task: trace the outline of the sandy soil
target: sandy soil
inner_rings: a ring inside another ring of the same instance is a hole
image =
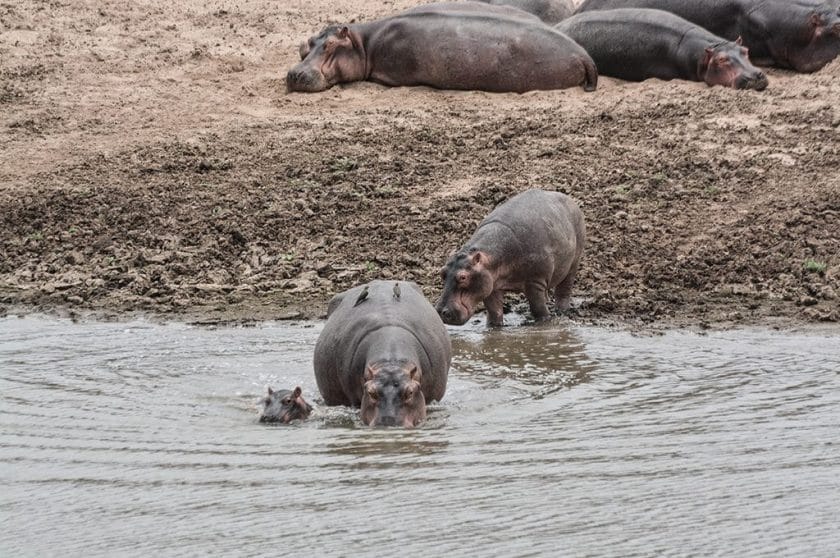
[[[136,312],[202,321],[320,316],[333,293],[372,278],[404,278],[419,282],[431,298],[438,296],[437,269],[491,208],[517,192],[533,187],[561,190],[581,199],[591,234],[576,288],[577,320],[602,323],[722,326],[744,322],[784,326],[840,319],[840,59],[812,76],[770,70],[771,88],[760,93],[653,80],[636,85],[602,78],[596,93],[571,90],[515,95],[350,84],[319,94],[285,94],[283,75],[297,60],[297,44],[328,23],[373,19],[412,5],[413,1],[309,0],[216,2],[139,0],[0,0],[0,305],[1,311],[52,311],[120,316]]]

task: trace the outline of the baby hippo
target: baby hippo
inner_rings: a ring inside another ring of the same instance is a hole
[[[308,418],[313,408],[303,399],[301,387],[297,386],[294,391],[284,390],[274,390],[269,386],[267,390],[267,396],[261,400],[262,408],[258,422],[267,423],[279,422],[285,424],[297,419],[304,420]]]
[[[535,320],[542,321],[551,317],[547,305],[547,290],[554,289],[557,311],[569,310],[571,290],[585,242],[585,227],[582,213],[576,202],[565,194],[534,189],[515,196],[492,211],[480,224],[476,231],[463,247],[454,253],[440,272],[444,287],[436,308],[445,324],[462,325],[474,314],[477,305],[483,301],[487,314],[488,326],[503,326],[503,297],[505,291],[524,292]]]

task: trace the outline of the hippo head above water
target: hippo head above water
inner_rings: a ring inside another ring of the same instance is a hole
[[[364,424],[372,426],[399,426],[411,429],[426,418],[426,403],[420,382],[421,372],[415,364],[407,362],[400,363],[385,363],[368,365],[363,378],[364,387],[361,405],[361,419]]]
[[[440,275],[443,282],[443,292],[436,308],[444,323],[452,325],[462,325],[473,315],[478,304],[490,296],[494,290],[495,277],[489,266],[489,256],[483,252],[476,250],[467,252],[459,252],[453,255],[447,263],[440,271]]]
[[[724,42],[705,49],[705,55],[701,59],[699,70],[700,78],[711,86],[720,85],[737,89],[754,89],[760,91],[765,89],[768,84],[767,76],[751,63],[748,56],[748,49],[743,47],[740,36],[735,42]]]
[[[338,83],[364,79],[365,59],[361,38],[350,27],[333,25],[327,27],[320,33],[312,37],[305,43],[301,44],[299,50],[302,61],[287,72],[286,81],[287,91],[312,92],[323,91]]]
[[[301,387],[297,386],[293,391],[287,390],[274,390],[269,386],[267,390],[267,396],[261,400],[262,407],[259,422],[272,422],[287,423],[297,419],[304,420],[309,417],[312,407],[303,399]]]

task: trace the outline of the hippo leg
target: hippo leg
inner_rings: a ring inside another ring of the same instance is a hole
[[[499,327],[503,326],[503,291],[497,290],[491,293],[484,301],[485,308],[487,313],[487,325],[493,327]]]
[[[544,321],[551,317],[547,304],[546,289],[543,284],[535,283],[529,283],[525,285],[524,292],[529,303],[532,314],[537,322]]]
[[[562,313],[568,311],[571,307],[571,296],[572,288],[577,272],[578,264],[576,261],[570,269],[564,279],[555,289],[555,305],[557,313]]]

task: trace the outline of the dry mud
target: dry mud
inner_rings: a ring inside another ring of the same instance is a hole
[[[595,93],[575,89],[519,95],[384,87],[366,82],[341,86],[320,94],[285,94],[283,75],[297,61],[297,44],[328,23],[372,19],[412,5],[403,1],[172,2],[125,0],[118,2],[1,0],[0,15],[0,311],[48,311],[117,316],[134,313],[201,321],[320,316],[332,294],[373,277],[417,280],[431,299],[438,295],[437,270],[491,208],[517,192],[534,187],[565,191],[582,201],[590,235],[576,289],[576,320],[599,323],[716,326],[745,323],[786,326],[840,320],[840,60],[810,76],[770,69],[770,88],[762,92],[709,88],[700,83],[649,81],[637,84],[602,78]]]

